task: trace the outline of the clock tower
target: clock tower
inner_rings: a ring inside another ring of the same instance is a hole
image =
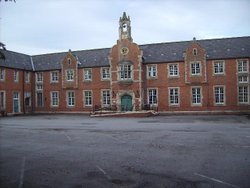
[[[119,24],[119,38],[120,40],[125,39],[127,39],[131,41],[133,40],[131,36],[131,24],[130,17],[126,15],[126,13],[124,12],[122,17],[120,17]]]

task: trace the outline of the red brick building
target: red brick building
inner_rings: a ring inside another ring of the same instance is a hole
[[[221,39],[197,40],[177,42],[140,45],[134,43],[131,34],[130,18],[124,13],[119,22],[119,38],[112,48],[76,51],[72,51],[31,56],[10,51],[0,50],[6,59],[0,59],[0,111],[7,114],[38,112],[90,112],[95,106],[118,111],[135,111],[147,108],[153,108],[161,112],[183,112],[187,111],[222,112],[250,112],[249,81],[250,37],[225,38]]]

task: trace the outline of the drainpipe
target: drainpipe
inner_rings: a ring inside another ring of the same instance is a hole
[[[23,93],[22,91],[23,96],[22,94],[23,97],[22,98],[23,112],[25,115],[25,94],[24,96],[25,90],[25,68],[23,71],[23,77],[22,82],[23,80],[22,85],[22,89]]]

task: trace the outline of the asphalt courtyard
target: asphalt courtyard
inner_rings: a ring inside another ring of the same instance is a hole
[[[21,116],[0,118],[0,188],[110,188],[218,188],[250,188],[250,116],[227,115],[205,116],[161,116],[145,118],[93,118],[82,115],[38,115],[36,116]]]

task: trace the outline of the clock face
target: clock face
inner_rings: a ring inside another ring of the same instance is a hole
[[[121,50],[121,54],[125,55],[128,54],[129,50],[127,47],[122,47],[124,48],[121,48],[120,52]]]

